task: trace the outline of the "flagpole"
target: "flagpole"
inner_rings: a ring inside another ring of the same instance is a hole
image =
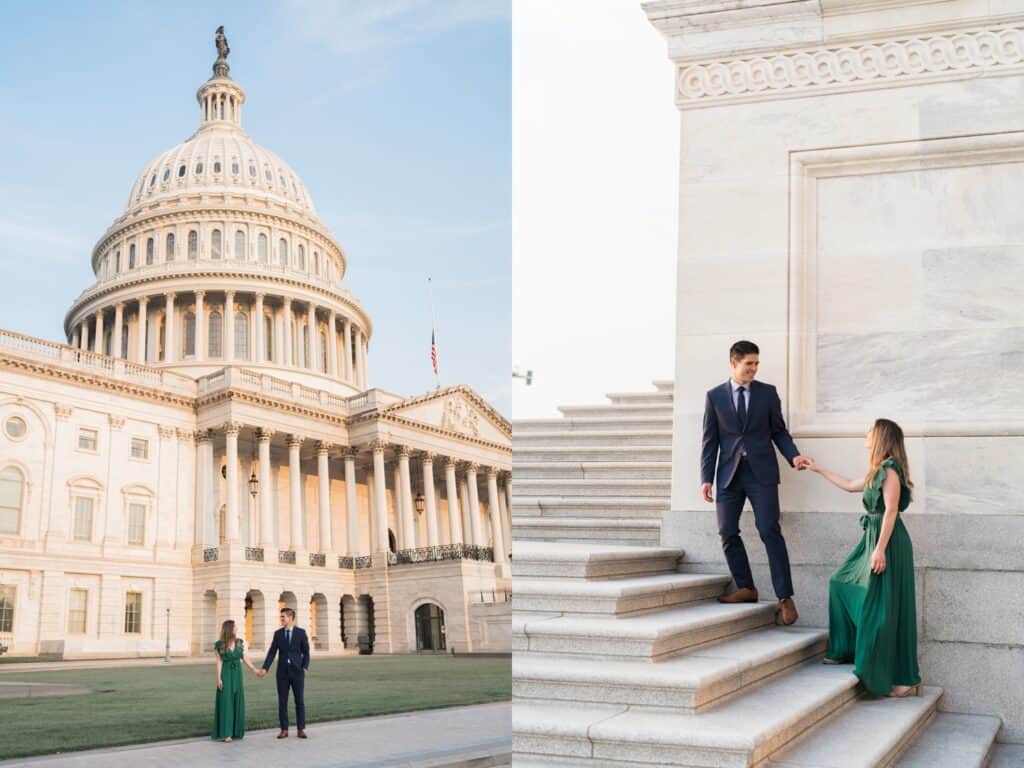
[[[436,327],[436,318],[432,286],[432,278],[428,275],[428,290],[430,303],[432,326],[432,332],[434,339],[434,349],[433,353],[437,356],[438,361],[435,366],[435,373],[437,389],[441,388],[439,369],[439,356],[437,352]]]

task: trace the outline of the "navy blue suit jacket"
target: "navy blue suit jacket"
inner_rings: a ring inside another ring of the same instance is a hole
[[[286,641],[286,635],[284,627],[276,630],[262,668],[269,669],[276,654],[280,654],[276,673],[280,676],[286,674],[289,659],[292,667],[305,671],[309,668],[310,658],[309,642],[305,630],[293,625],[290,646]]]
[[[782,414],[780,399],[774,386],[754,380],[751,384],[748,393],[746,423],[741,431],[729,381],[710,389],[706,394],[700,469],[702,483],[715,482],[719,490],[728,487],[739,464],[741,444],[745,449],[750,467],[758,481],[765,484],[778,484],[780,480],[777,460],[774,454],[773,443],[792,466],[793,458],[800,454],[786,427]]]

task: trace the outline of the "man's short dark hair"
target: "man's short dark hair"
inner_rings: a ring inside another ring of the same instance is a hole
[[[741,340],[734,343],[730,349],[730,360],[734,361],[741,360],[748,355],[753,354],[759,354],[759,348],[755,343],[745,340]]]
[[[288,617],[294,621],[295,615],[295,611],[288,607],[286,607],[281,609],[280,613]]]

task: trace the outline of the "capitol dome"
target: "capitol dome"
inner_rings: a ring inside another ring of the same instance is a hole
[[[371,320],[356,298],[341,284],[346,270],[345,253],[315,213],[310,195],[296,172],[275,154],[260,146],[242,128],[243,88],[230,77],[226,54],[217,57],[213,76],[198,88],[199,127],[188,139],[152,159],[134,181],[125,209],[97,242],[91,255],[96,282],[75,300],[65,319],[66,338],[76,347],[166,368],[198,378],[229,365],[272,369],[301,384],[336,389],[345,394],[365,389]]]

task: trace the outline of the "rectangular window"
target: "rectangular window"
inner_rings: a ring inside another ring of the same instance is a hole
[[[145,531],[146,505],[132,502],[129,506],[128,544],[133,544],[140,545],[144,543]]]
[[[91,540],[92,528],[92,523],[94,500],[88,497],[76,497],[74,505],[74,539],[87,541]]]
[[[87,615],[87,605],[88,591],[84,589],[72,589],[69,596],[68,629],[68,634],[84,634],[86,631]]]
[[[127,633],[137,634],[141,633],[142,598],[142,594],[137,592],[126,592],[124,632]]]
[[[78,435],[78,448],[85,451],[96,452],[98,448],[98,431],[94,429],[80,428]]]
[[[12,633],[14,624],[14,615],[15,587],[11,585],[0,585],[0,633]]]
[[[131,441],[131,457],[138,459],[148,459],[148,439],[133,437]]]

